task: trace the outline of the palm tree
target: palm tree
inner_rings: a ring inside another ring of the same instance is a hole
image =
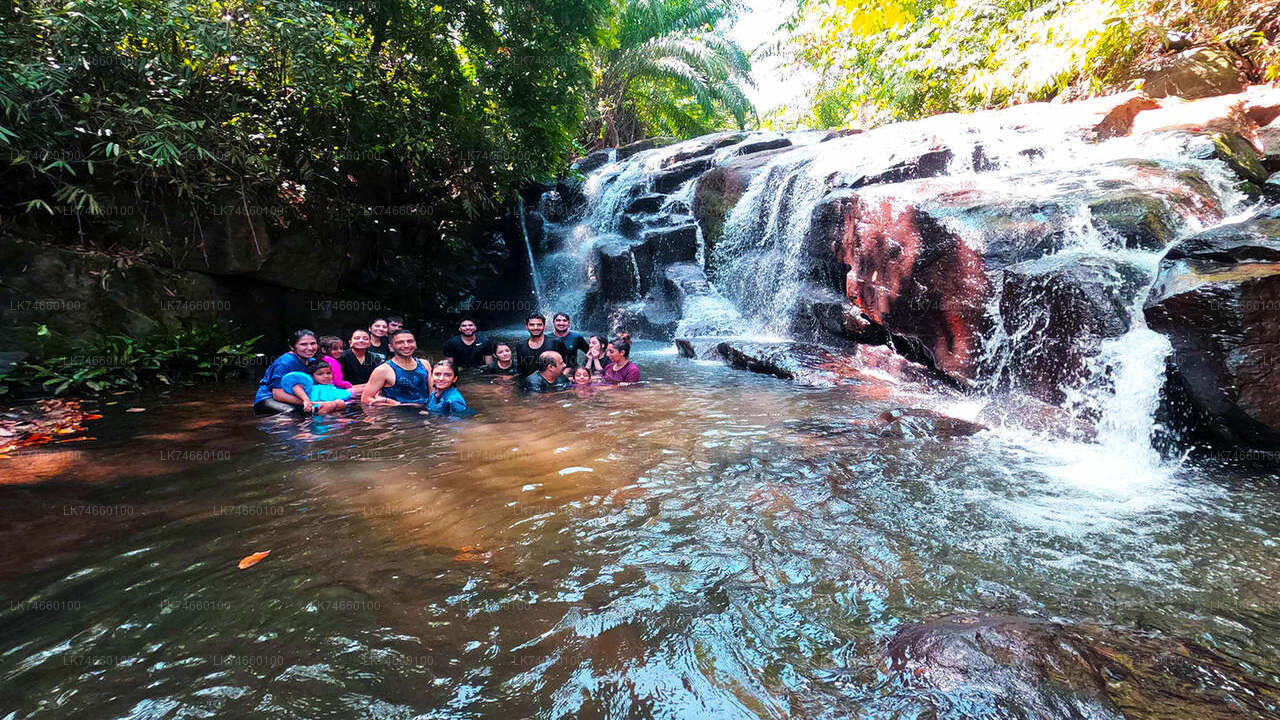
[[[723,34],[720,26],[735,14],[736,0],[616,0],[614,17],[608,29],[606,41],[589,51],[594,81],[587,107],[587,119],[582,140],[588,150],[621,145],[652,135],[694,136],[733,124],[742,129],[755,112],[742,87],[750,84],[748,54]]]

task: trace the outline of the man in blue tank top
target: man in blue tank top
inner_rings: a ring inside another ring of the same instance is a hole
[[[375,369],[365,385],[362,397],[362,404],[367,407],[407,404],[426,404],[430,395],[430,375],[426,364],[414,356],[417,348],[414,334],[405,330],[400,330],[390,337],[389,343],[394,353],[393,357]]]

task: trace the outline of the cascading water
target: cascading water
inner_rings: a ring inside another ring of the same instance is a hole
[[[940,314],[946,338],[932,340],[907,320],[908,336],[936,355],[941,370],[974,378],[985,395],[1019,390],[1046,399],[1097,430],[1094,446],[1146,468],[1160,464],[1151,442],[1169,342],[1146,326],[1141,309],[1167,243],[1217,223],[1245,206],[1238,179],[1214,153],[1187,149],[1203,139],[1174,131],[1090,142],[1079,113],[1024,107],[993,113],[941,116],[840,137],[809,133],[715,136],[645,151],[591,172],[582,187],[583,209],[575,222],[552,228],[541,263],[551,305],[578,310],[601,303],[634,323],[650,314],[661,334],[787,338],[808,301],[853,304],[879,321],[904,319],[891,301],[939,278],[872,267],[849,267],[848,285],[829,268],[873,234],[875,251],[909,269],[939,252],[953,253],[940,266],[978,263],[958,289],[959,300],[939,291],[909,309],[921,315]],[[712,168],[731,168],[760,147],[788,146],[739,174],[749,178],[725,213],[722,230],[709,247],[702,216],[698,216],[696,252],[662,260],[663,247],[650,241],[698,214],[698,179]],[[977,298],[977,310],[961,319],[975,327],[969,339],[948,312],[950,304]]]
[[[544,305],[544,299],[545,295],[543,289],[542,273],[535,259],[532,244],[529,238],[523,197],[518,193],[516,194],[518,219],[531,270],[531,278],[536,302],[540,307]]]

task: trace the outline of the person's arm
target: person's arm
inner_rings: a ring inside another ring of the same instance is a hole
[[[292,405],[301,405],[301,400],[293,394],[281,388],[272,388],[272,397],[277,401]]]
[[[394,371],[385,364],[377,367],[371,375],[369,382],[364,385],[361,397],[362,404],[367,406],[384,405],[395,405],[399,403],[382,395],[381,390],[389,384],[388,377],[394,382]]]
[[[293,404],[300,404],[305,412],[313,412],[314,404],[310,399],[303,384],[301,383],[295,383],[291,389],[292,394],[299,401]]]
[[[494,350],[494,345],[486,340],[482,351],[483,353],[482,360],[485,366],[492,363],[494,358],[493,354]]]

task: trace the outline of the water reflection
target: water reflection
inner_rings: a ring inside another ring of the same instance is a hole
[[[456,420],[397,410],[291,421],[211,420],[210,407],[178,407],[127,418],[65,462],[64,479],[93,481],[3,489],[3,532],[29,560],[7,560],[0,618],[0,713],[25,718],[245,716],[288,717],[1033,717],[1037,704],[1011,705],[997,693],[896,675],[882,663],[886,646],[906,625],[947,614],[988,611],[1153,632],[1203,645],[1240,678],[1270,683],[1280,667],[1276,541],[1280,518],[1273,475],[1173,466],[1160,477],[1127,484],[1123,460],[1096,473],[1096,482],[1070,482],[1053,471],[1063,463],[1030,438],[999,430],[964,438],[880,436],[865,424],[894,403],[846,389],[803,388],[642,347],[636,356],[650,382],[636,388],[527,397],[490,378],[468,378],[462,390],[479,415]],[[1060,717],[1118,717],[1106,704],[1083,698]],[[1195,707],[1175,693],[1169,704],[1129,717],[1171,717]],[[239,557],[268,548],[272,555],[247,571],[234,568]],[[1206,687],[1234,693],[1225,677],[1206,671]],[[167,448],[224,451],[213,455],[161,454]],[[131,507],[130,515],[104,516],[110,507]],[[1060,453],[1088,451],[1057,441]],[[1266,717],[1246,704],[1240,716]]]

